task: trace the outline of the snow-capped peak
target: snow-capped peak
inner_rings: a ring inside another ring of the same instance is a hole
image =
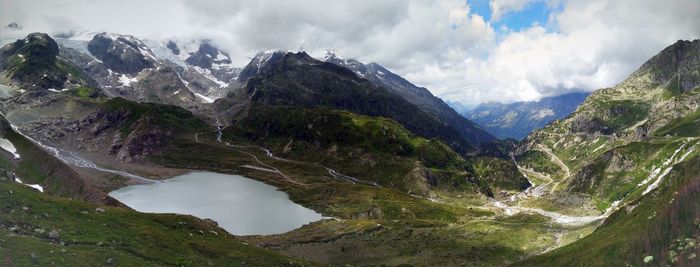
[[[324,56],[324,61],[327,61],[335,59],[340,59],[342,58],[338,57],[337,53],[333,50],[327,49]]]

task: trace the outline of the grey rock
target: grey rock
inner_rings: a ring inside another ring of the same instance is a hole
[[[60,233],[56,230],[51,230],[49,233],[49,238],[55,241],[61,240],[60,239]]]

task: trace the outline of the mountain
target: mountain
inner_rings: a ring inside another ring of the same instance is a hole
[[[686,266],[695,265],[698,237],[698,219],[697,199],[700,131],[700,40],[676,42],[651,58],[625,80],[616,86],[595,91],[571,115],[529,135],[518,148],[515,157],[529,177],[548,177],[550,185],[543,184],[551,196],[576,196],[589,198],[578,205],[589,205],[605,211],[609,216],[593,234],[581,240],[520,264],[533,266],[550,265],[582,266],[586,265],[611,266],[648,264]]]
[[[438,120],[457,130],[463,138],[472,144],[478,145],[478,144],[495,140],[495,138],[476,124],[464,118],[441,99],[433,95],[425,88],[417,86],[390,71],[376,63],[365,64],[353,59],[342,59],[337,57],[335,53],[328,51],[325,56],[324,61],[348,68],[354,72],[359,76],[368,80],[373,84],[387,89],[403,98]]]
[[[59,55],[59,48],[57,43],[45,33],[31,33],[25,38],[3,46],[0,50],[0,75],[3,80],[7,80],[8,85],[32,91],[52,89],[53,90],[62,90],[65,88],[74,88],[83,85],[95,85],[94,81],[89,78],[76,66],[71,62]]]
[[[447,100],[446,103],[449,106],[453,109],[458,113],[461,114],[465,114],[475,108],[477,106],[475,106],[464,104],[460,102]]]
[[[56,39],[62,55],[79,67],[92,78],[97,81],[99,86],[111,97],[121,97],[136,101],[143,101],[177,105],[194,111],[200,108],[202,103],[208,103],[227,94],[231,89],[238,86],[236,80],[240,70],[232,65],[230,57],[225,53],[217,49],[208,41],[183,41],[181,45],[172,40],[164,41],[142,40],[133,36],[102,32],[98,33],[85,32]]]
[[[518,140],[522,140],[532,131],[543,127],[555,120],[563,118],[567,116],[575,110],[577,106],[584,101],[589,93],[571,93],[553,97],[546,97],[536,101],[531,101],[517,102],[508,104],[492,103],[482,103],[473,109],[463,113],[462,114],[469,119],[484,127],[487,131],[500,139],[513,138]]]
[[[245,115],[251,106],[292,106],[309,108],[321,107],[347,110],[360,115],[391,117],[414,133],[427,138],[438,138],[460,153],[475,151],[478,144],[468,140],[479,140],[478,136],[467,140],[454,128],[419,108],[391,90],[381,86],[377,86],[346,68],[338,65],[317,60],[302,52],[296,53],[271,52],[258,54],[242,71],[239,79],[247,78],[245,87],[215,103],[216,109],[232,120]]]

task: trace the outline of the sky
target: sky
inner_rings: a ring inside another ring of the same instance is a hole
[[[0,0],[0,26],[15,22],[21,26],[20,30],[1,28],[3,36],[38,31],[54,34],[75,31],[107,31],[155,40],[181,40],[207,39],[231,56],[235,63],[244,66],[256,52],[264,50],[306,51],[313,56],[322,57],[326,50],[333,50],[342,57],[378,63],[444,99],[470,105],[486,102],[500,102],[529,101],[576,91],[589,91],[612,86],[620,82],[653,55],[680,39],[700,39],[700,0],[391,0],[261,0],[255,1],[213,0],[116,0]]]

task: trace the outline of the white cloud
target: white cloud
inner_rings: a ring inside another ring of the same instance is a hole
[[[23,1],[0,0],[0,26],[15,21],[23,26],[23,35],[30,31],[63,32],[72,29],[103,30],[151,38],[174,38],[178,39],[207,38],[229,53],[238,64],[245,64],[250,56],[261,50],[276,49],[296,50],[302,47],[313,55],[321,56],[324,49],[334,49],[344,56],[380,63],[444,98],[473,104],[484,101],[509,101],[536,99],[542,96],[559,94],[571,90],[590,90],[613,85],[620,81],[648,58],[676,40],[697,38],[700,31],[700,2],[693,0],[658,1],[654,0],[491,0],[492,17],[498,19],[523,9],[533,1],[545,1],[551,6],[562,5],[562,9],[551,15],[547,25],[537,25],[516,32],[502,26],[497,29],[482,17],[473,13],[464,0],[437,1],[429,0],[362,0],[352,1],[330,0],[189,1],[183,0],[122,1],[88,0]]]
[[[489,50],[485,58],[476,56],[455,59],[451,64],[435,62],[420,71],[405,73],[410,80],[428,87],[435,93],[448,99],[471,103],[487,101],[509,102],[520,100],[531,100],[550,95],[555,95],[574,90],[592,90],[612,86],[621,81],[649,58],[678,39],[696,39],[700,37],[700,1],[663,1],[645,0],[639,1],[599,0],[595,1],[579,0],[563,1],[564,9],[551,17],[549,26],[558,32],[548,32],[543,26],[533,26],[519,32],[504,31],[499,42]]]
[[[492,0],[488,3],[491,10],[491,18],[494,22],[498,20],[504,15],[511,12],[516,12],[521,10],[525,8],[529,3],[533,1],[538,1],[536,0]]]

